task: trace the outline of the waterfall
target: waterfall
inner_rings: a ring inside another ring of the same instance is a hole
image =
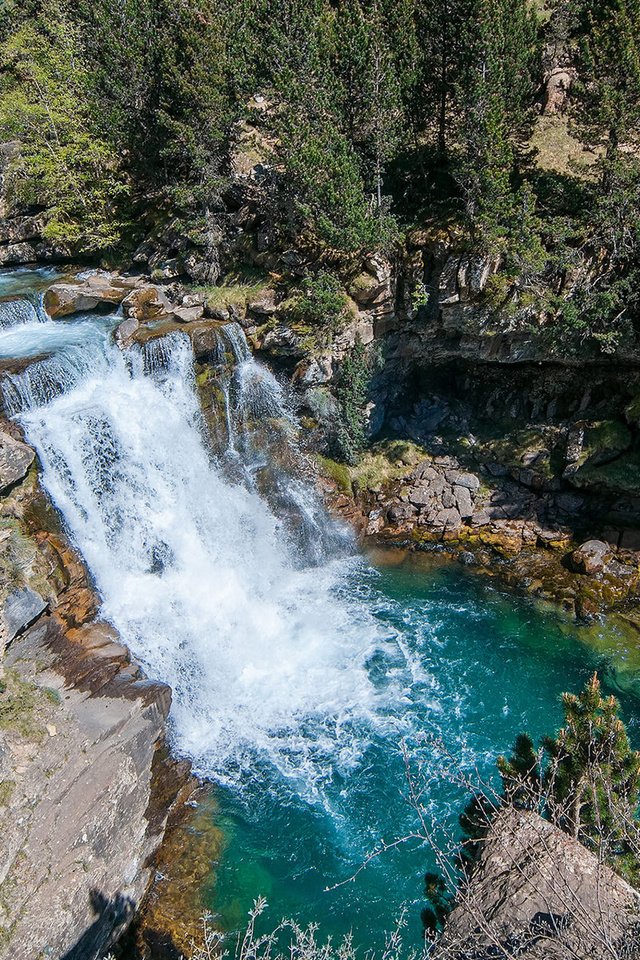
[[[20,325],[34,323],[45,323],[48,319],[43,303],[43,298],[41,294],[36,294],[33,298],[23,297],[5,300],[0,300],[0,328],[4,329]]]
[[[269,437],[291,435],[293,422],[284,394],[271,374],[252,359],[239,327],[222,327],[223,352],[233,355],[227,399],[241,477],[230,480],[226,467],[229,450],[213,455],[200,409],[190,340],[179,332],[121,353],[109,335],[117,318],[82,319],[74,324],[44,323],[40,331],[30,327],[31,355],[51,354],[4,381],[5,405],[18,417],[41,460],[43,484],[64,517],[68,531],[87,561],[102,599],[102,616],[112,622],[151,676],[166,681],[173,689],[172,726],[177,749],[193,759],[198,772],[229,781],[255,768],[256,757],[312,788],[338,765],[349,765],[365,746],[372,724],[382,723],[381,698],[370,678],[369,663],[389,641],[366,608],[344,585],[357,578],[359,560],[330,545],[345,543],[319,504],[309,482],[269,460]],[[289,522],[293,507],[300,522]]]

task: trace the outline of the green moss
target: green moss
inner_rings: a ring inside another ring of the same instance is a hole
[[[614,459],[631,446],[632,438],[628,427],[619,421],[600,421],[591,425],[585,430],[582,462],[604,462]]]
[[[0,807],[4,807],[8,806],[15,788],[15,783],[12,781],[5,780],[7,781],[0,781]]]
[[[352,495],[352,482],[350,470],[348,466],[318,454],[316,458],[320,472],[335,482],[339,489],[349,495]]]
[[[205,296],[209,306],[213,308],[225,308],[231,306],[239,308],[246,307],[247,303],[260,297],[272,286],[271,280],[262,273],[247,269],[240,273],[228,276],[222,284],[195,287],[194,291]]]
[[[581,488],[600,490],[607,492],[640,495],[640,454],[637,450],[627,452],[611,462],[604,464],[585,463],[572,478],[572,484]]]
[[[407,475],[411,468],[429,457],[423,448],[409,441],[401,440],[390,440],[377,444],[365,453],[351,470],[352,479],[361,489],[372,488],[380,488]]]
[[[61,703],[61,698],[60,693],[56,689],[48,687],[44,687],[42,692],[45,699],[49,703],[56,706]]]
[[[44,730],[36,717],[37,706],[41,700],[41,692],[37,686],[22,679],[16,670],[7,670],[4,677],[3,686],[0,690],[0,729],[15,731],[28,739],[40,739]]]

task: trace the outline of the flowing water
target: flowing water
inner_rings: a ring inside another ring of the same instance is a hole
[[[409,562],[377,568],[354,553],[347,535],[328,520],[303,473],[282,466],[269,444],[296,452],[286,396],[271,374],[250,358],[241,330],[232,324],[220,331],[219,364],[232,363],[222,378],[224,445],[210,444],[199,405],[190,340],[178,333],[121,353],[111,335],[120,318],[84,316],[54,323],[40,313],[26,317],[29,294],[0,322],[0,357],[37,358],[1,381],[5,408],[20,421],[41,459],[43,482],[87,562],[103,600],[102,615],[112,622],[151,676],[167,681],[175,691],[171,719],[174,748],[192,759],[197,771],[217,784],[215,814],[225,831],[225,848],[206,896],[227,927],[240,924],[254,896],[266,894],[274,921],[286,914],[320,922],[328,933],[352,930],[359,945],[378,945],[404,902],[409,904],[412,936],[419,938],[420,877],[433,861],[429,850],[408,845],[373,862],[355,882],[325,890],[348,879],[380,839],[392,840],[415,828],[407,802],[401,743],[408,743],[421,767],[425,803],[439,829],[454,828],[464,791],[441,772],[442,746],[463,774],[490,776],[495,758],[523,728],[538,736],[560,722],[559,696],[563,689],[577,689],[602,659],[583,644],[579,631],[552,614],[498,593],[461,571]],[[635,700],[626,696],[623,706],[635,732]]]

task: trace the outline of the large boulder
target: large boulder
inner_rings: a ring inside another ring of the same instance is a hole
[[[52,284],[46,291],[44,301],[46,310],[52,319],[62,318],[76,313],[92,311],[98,309],[109,309],[117,307],[124,299],[136,281],[101,272],[95,272],[83,279]]]
[[[20,722],[0,728],[0,780],[6,787],[0,794],[0,886],[12,895],[0,899],[1,959],[42,957],[98,960],[132,919],[153,875],[152,860],[163,835],[168,807],[179,784],[172,788],[162,745],[170,699],[169,688],[147,681],[107,624],[90,624],[64,635],[54,620],[46,616],[9,649],[5,662],[4,688],[0,698],[10,711],[12,701],[22,704]]]
[[[435,960],[484,960],[493,957],[517,957],[523,960],[603,960],[615,957],[638,957],[638,932],[640,928],[640,896],[633,888],[581,844],[533,812],[508,808],[496,816],[482,850],[479,861],[459,893],[458,902],[447,922],[444,933],[433,954]]]

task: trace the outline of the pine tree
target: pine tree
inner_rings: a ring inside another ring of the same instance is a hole
[[[463,109],[462,136],[464,153],[460,174],[465,200],[467,219],[477,244],[492,252],[508,252],[511,233],[520,220],[519,208],[523,202],[515,185],[520,144],[531,118],[532,94],[539,53],[536,36],[537,20],[526,0],[474,0],[465,33],[465,65],[458,87],[458,96]]]
[[[550,761],[545,776],[545,790],[548,796],[549,813],[554,822],[584,844],[595,849],[606,859],[624,867],[625,862],[637,864],[638,834],[635,817],[640,797],[640,753],[631,749],[624,725],[618,716],[619,706],[614,696],[603,698],[596,673],[578,696],[567,692],[563,697],[565,724],[556,737],[544,739],[544,747]]]
[[[0,139],[20,141],[20,148],[6,171],[9,195],[14,203],[44,209],[46,217],[45,237],[82,254],[106,250],[119,242],[124,227],[123,208],[129,197],[129,184],[118,155],[102,135],[88,95],[93,83],[91,71],[83,56],[80,30],[66,16],[58,0],[46,0],[40,7],[39,15],[23,23],[0,47]]]
[[[498,757],[497,764],[502,780],[504,797],[517,808],[534,810],[539,808],[541,800],[541,788],[542,784],[540,764],[540,758],[530,737],[523,733],[516,738],[512,756],[508,759],[503,756]]]
[[[602,166],[604,192],[609,188],[622,152],[636,150],[640,144],[640,5],[634,0],[605,0],[596,4],[578,0],[576,10],[576,62],[578,78],[574,88],[574,118],[581,140],[592,147],[602,145],[606,151]]]
[[[333,68],[338,82],[340,109],[346,135],[359,156],[365,183],[374,196],[378,215],[382,214],[382,186],[385,167],[393,157],[400,140],[400,127],[402,119],[402,102],[400,85],[395,72],[395,61],[389,47],[381,10],[376,0],[366,10],[358,0],[343,0],[339,7],[334,26],[333,55]]]
[[[418,19],[418,42],[421,55],[420,66],[420,85],[416,95],[422,123],[429,129],[435,129],[437,149],[440,161],[446,158],[450,130],[457,115],[457,96],[461,89],[460,83],[465,66],[465,41],[468,21],[473,12],[473,6],[470,0],[424,0],[419,4]]]

